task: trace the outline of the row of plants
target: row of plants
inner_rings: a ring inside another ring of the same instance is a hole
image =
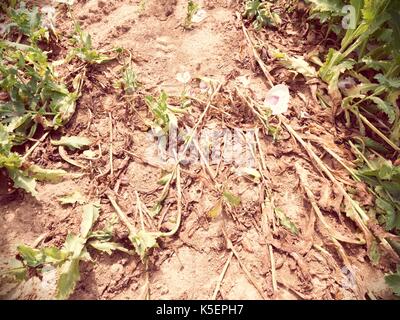
[[[35,141],[49,132],[57,130],[69,122],[75,111],[85,79],[87,66],[104,63],[112,59],[109,55],[93,49],[90,34],[84,33],[76,23],[74,32],[68,39],[69,46],[66,55],[56,60],[51,59],[51,48],[60,40],[54,25],[55,7],[44,7],[40,10],[36,7],[28,7],[24,1],[10,1],[1,4],[0,9],[5,19],[2,37],[0,41],[0,169],[3,173],[0,178],[7,177],[13,181],[12,189],[21,188],[33,196],[37,196],[36,181],[56,182],[73,175],[64,170],[43,168],[29,161],[29,153],[24,146]],[[66,300],[73,291],[80,278],[79,262],[91,260],[87,246],[109,253],[113,250],[130,251],[110,241],[112,236],[112,224],[100,231],[91,230],[99,215],[100,209],[99,204],[88,203],[83,208],[82,222],[79,235],[73,234],[68,235],[62,248],[48,247],[39,249],[23,245],[18,246],[18,259],[11,261],[9,269],[1,272],[0,276],[20,281],[28,279],[34,273],[39,273],[43,278],[50,265],[56,268],[57,278],[54,293],[57,298]],[[91,141],[84,137],[63,137],[57,141],[51,140],[52,145],[67,147],[72,150],[88,146]],[[77,192],[59,199],[63,205],[82,204],[86,203],[84,197]],[[79,65],[70,77],[62,77],[55,69],[67,64],[71,66]],[[132,76],[126,68],[125,73],[117,85],[125,90],[130,83]],[[65,5],[67,1],[58,1]]]
[[[309,0],[310,7],[310,20],[318,20],[328,26],[326,37],[337,37],[339,46],[335,48],[330,48],[318,73],[319,77],[328,84],[328,91],[332,101],[331,105],[337,118],[342,119],[349,129],[359,129],[350,146],[357,158],[358,169],[351,172],[355,179],[366,183],[375,197],[375,207],[369,210],[385,227],[387,231],[400,235],[400,165],[399,161],[400,141],[400,14],[400,2],[395,0]],[[400,294],[400,273],[397,269],[397,273],[386,276],[386,281],[392,288],[396,294]],[[393,248],[399,252],[399,243],[391,241]]]
[[[6,18],[0,43],[0,88],[2,92],[0,100],[0,168],[13,182],[15,188],[21,188],[35,196],[36,192],[36,181],[46,180],[55,181],[69,174],[63,170],[50,170],[31,164],[22,147],[28,141],[35,141],[40,134],[47,131],[56,130],[63,126],[70,120],[76,109],[77,100],[80,96],[83,83],[85,79],[86,65],[103,63],[110,60],[109,56],[92,49],[91,37],[76,24],[74,34],[68,39],[70,46],[65,57],[53,62],[50,57],[52,44],[56,43],[59,36],[54,28],[55,11],[54,7],[43,7],[41,13],[37,7],[28,8],[24,1],[10,1],[1,5],[1,12]],[[83,65],[68,78],[61,76],[54,70],[70,63],[74,60],[79,60]]]
[[[309,63],[301,57],[293,57],[278,51],[270,53],[281,64],[308,79],[318,77],[326,83],[330,99],[326,99],[323,92],[316,93],[322,105],[330,107],[337,121],[343,121],[347,128],[354,132],[352,142],[348,143],[356,158],[356,169],[347,168],[355,181],[364,181],[375,198],[375,206],[366,208],[371,216],[376,217],[386,230],[398,235],[400,234],[400,111],[399,107],[400,87],[400,2],[396,0],[306,0],[307,5],[308,19],[312,25],[321,25],[326,40],[331,39],[335,43],[324,56],[311,52],[308,56]],[[281,20],[272,9],[273,1],[250,0],[245,2],[244,17],[250,21],[257,30],[267,26],[278,27]],[[386,280],[396,294],[400,294],[400,273],[397,269],[397,273],[386,276]],[[286,10],[290,12],[303,1],[288,1]],[[390,240],[390,243],[399,254],[400,243]]]

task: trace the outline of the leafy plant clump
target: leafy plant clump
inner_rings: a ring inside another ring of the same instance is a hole
[[[71,50],[66,59],[66,61],[71,61],[75,56],[81,60],[90,64],[101,64],[112,60],[112,58],[105,54],[93,48],[91,36],[87,33],[82,30],[79,24],[75,24],[75,34],[71,40],[71,44],[76,47]]]
[[[67,236],[64,244],[61,249],[54,247],[44,247],[39,249],[24,245],[19,245],[17,249],[20,259],[13,262],[13,267],[7,272],[9,276],[14,276],[16,280],[26,280],[28,277],[28,272],[30,268],[34,268],[39,274],[43,274],[48,266],[54,266],[57,271],[55,293],[56,299],[67,299],[73,292],[77,283],[80,279],[80,265],[81,261],[92,261],[88,249],[90,247],[111,254],[113,250],[118,250],[129,253],[131,252],[119,244],[110,241],[112,237],[112,225],[105,229],[96,231],[91,231],[99,216],[100,204],[93,203],[83,206],[82,220],[79,235],[71,233]]]
[[[362,136],[370,135],[369,147],[379,152],[388,148],[400,152],[400,114],[398,101],[400,94],[400,2],[392,0],[354,0],[348,1],[336,0],[325,1],[309,0],[312,5],[312,18],[318,18],[322,21],[329,21],[338,27],[333,29],[342,40],[339,50],[331,48],[319,72],[320,77],[326,82],[335,107],[340,107],[344,114],[347,127],[357,126]],[[346,5],[351,5],[355,12],[343,17],[342,9]],[[343,23],[343,27],[339,26]]]
[[[54,26],[50,25],[37,7],[29,8],[22,1],[0,6],[7,18],[5,26],[5,39],[0,41],[0,169],[5,170],[14,183],[14,188],[22,188],[36,197],[36,180],[56,181],[67,173],[61,170],[44,170],[30,164],[25,157],[16,152],[19,146],[34,138],[39,128],[45,131],[56,130],[66,124],[74,114],[84,78],[85,67],[68,83],[55,72],[56,64],[49,59],[49,53],[42,47],[48,47],[53,38]],[[87,64],[99,64],[111,60],[108,56],[93,49],[90,35],[82,31],[77,25],[72,43],[75,47],[71,48],[65,59],[57,61],[57,64],[69,62],[76,57]]]
[[[8,22],[5,26],[6,34],[11,38],[16,34],[20,36],[23,43],[6,40],[0,40],[0,88],[2,92],[0,100],[0,169],[4,168],[13,181],[15,187],[22,188],[36,196],[35,181],[38,177],[33,167],[28,164],[22,156],[15,152],[15,148],[33,138],[39,127],[45,130],[57,129],[68,122],[75,110],[81,84],[79,74],[72,83],[67,84],[57,77],[52,64],[49,60],[48,53],[39,47],[40,42],[48,42],[50,38],[50,32],[43,23],[42,16],[37,8],[28,9],[23,1],[19,5],[7,6],[2,7],[8,18]],[[60,174],[48,169],[45,175],[41,174],[41,178],[53,180],[52,174]]]
[[[151,96],[146,96],[145,101],[147,105],[152,113],[154,117],[154,126],[155,130],[159,131],[168,132],[171,127],[176,128],[178,127],[178,121],[175,115],[168,104],[168,96],[166,92],[162,91],[158,99]]]
[[[380,221],[385,227],[387,231],[392,231],[399,234],[400,228],[400,167],[394,165],[389,161],[382,158],[379,158],[369,162],[362,168],[357,171],[357,176],[371,187],[375,193],[376,197],[376,210]]]
[[[328,33],[332,31],[342,40],[338,48],[330,48],[318,74],[328,85],[328,92],[331,98],[334,116],[343,115],[347,128],[358,128],[357,145],[354,149],[356,155],[363,165],[353,176],[358,180],[366,183],[376,198],[373,212],[388,231],[399,234],[400,226],[400,169],[397,158],[400,151],[400,111],[399,107],[400,87],[400,2],[395,0],[307,0],[311,7],[311,19],[317,19],[322,23],[329,23]],[[387,283],[399,294],[398,273],[386,277]],[[399,244],[391,240],[392,248],[398,248]]]
[[[276,12],[271,11],[271,3],[265,1],[255,0],[251,0],[246,2],[245,6],[245,10],[243,14],[244,17],[252,21],[253,21],[253,26],[258,30],[264,27],[269,26],[277,26],[281,24],[281,20],[279,16]]]

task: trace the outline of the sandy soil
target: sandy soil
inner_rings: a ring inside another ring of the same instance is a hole
[[[234,87],[239,86],[256,100],[262,102],[268,87],[247,43],[236,13],[241,8],[235,0],[219,0],[199,1],[209,16],[190,31],[181,27],[186,15],[186,0],[148,1],[142,9],[138,1],[120,0],[77,1],[72,10],[73,15],[92,36],[95,48],[123,47],[131,51],[134,67],[143,85],[136,97],[129,102],[113,86],[117,72],[121,68],[120,61],[89,69],[76,114],[71,122],[53,137],[64,134],[88,136],[95,142],[91,150],[103,149],[99,160],[85,162],[85,177],[56,184],[39,184],[39,196],[35,199],[19,191],[0,205],[0,253],[2,263],[15,256],[17,244],[32,244],[43,234],[43,244],[61,246],[68,232],[78,232],[80,222],[80,207],[61,206],[56,198],[78,189],[91,200],[101,199],[102,211],[98,225],[103,227],[114,212],[105,194],[108,189],[117,190],[119,204],[132,220],[137,222],[135,190],[139,193],[142,202],[150,208],[163,189],[157,182],[162,175],[162,169],[146,164],[123,150],[142,155],[151,144],[146,138],[148,129],[137,115],[151,119],[143,100],[143,92],[158,94],[162,88],[171,96],[179,96],[184,86],[175,79],[178,73],[187,71],[194,77],[208,77],[223,82],[224,86],[213,102],[216,107],[207,114],[204,127],[227,128],[231,126],[245,130],[259,125],[243,101],[235,94]],[[371,265],[364,245],[342,245],[355,271],[356,285],[318,219],[313,221],[313,211],[301,186],[296,165],[304,168],[312,190],[328,223],[341,234],[354,238],[359,229],[345,216],[338,191],[314,166],[304,149],[294,141],[287,132],[282,131],[277,142],[260,132],[261,142],[269,188],[273,193],[275,206],[281,208],[299,228],[298,237],[278,225],[273,233],[267,231],[262,205],[264,190],[261,184],[236,174],[234,164],[211,165],[218,174],[214,183],[200,164],[183,167],[182,176],[183,202],[183,219],[178,233],[171,238],[161,240],[150,256],[148,276],[151,299],[206,299],[211,298],[225,264],[232,253],[226,242],[226,237],[230,239],[241,263],[234,255],[221,284],[218,299],[361,299],[367,297],[388,297],[389,293],[382,278],[392,265],[384,259],[376,266]],[[146,270],[138,257],[116,252],[110,256],[92,250],[93,262],[81,263],[81,279],[71,299],[139,299],[146,296]],[[323,85],[317,81],[307,83],[302,76],[296,76],[275,64],[266,52],[265,58],[276,83],[286,83],[290,88],[291,97],[290,108],[286,116],[294,128],[304,136],[318,136],[333,150],[350,161],[352,154],[341,145],[349,133],[335,127],[330,111],[321,107],[312,96],[316,85]],[[284,23],[280,30],[268,30],[260,36],[266,44],[292,54],[305,55],[320,45],[322,35],[310,26],[301,12],[287,13],[281,8]],[[64,162],[49,141],[45,141],[33,153],[31,161],[50,168],[63,168],[75,173],[81,170]],[[223,215],[212,221],[206,214],[218,202],[219,195],[214,186],[224,184],[231,192],[240,196],[241,204],[235,208],[225,208]],[[31,282],[19,287],[1,286],[3,298],[32,299],[44,298]],[[177,211],[175,185],[164,204],[168,209],[163,220],[159,214],[155,219],[164,231],[172,228]],[[342,181],[358,190],[345,171],[315,143],[314,150]],[[57,28],[65,35],[74,28],[63,9],[58,18]],[[185,120],[187,124],[195,123],[205,105],[197,102]],[[118,223],[113,238],[129,247],[126,228]],[[109,171],[110,116],[113,128],[113,176]],[[273,253],[278,287],[274,292],[272,284],[270,249]],[[77,160],[84,161],[79,151],[70,155]],[[189,85],[195,91],[199,83],[193,80]],[[66,48],[61,44],[60,53]]]

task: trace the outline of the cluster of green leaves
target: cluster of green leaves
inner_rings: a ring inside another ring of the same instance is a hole
[[[399,266],[396,273],[389,275],[388,274],[385,278],[385,280],[389,287],[391,287],[391,288],[396,295],[400,296],[400,266]]]
[[[376,209],[380,219],[388,231],[399,232],[400,230],[400,166],[395,166],[388,160],[381,158],[379,158],[373,161],[370,161],[362,168],[358,170],[356,174],[361,180],[365,182],[374,190],[376,197]]]
[[[21,260],[14,261],[13,267],[7,272],[13,275],[17,280],[26,280],[28,276],[28,272],[29,268],[34,268],[40,273],[46,266],[51,265],[57,268],[57,275],[55,293],[57,299],[67,299],[73,292],[77,283],[80,279],[80,261],[92,261],[88,250],[88,246],[92,247],[98,250],[111,254],[115,250],[131,253],[119,244],[111,241],[112,235],[112,224],[103,230],[91,231],[99,216],[100,205],[95,203],[84,205],[83,209],[82,220],[80,228],[80,235],[69,233],[61,249],[54,247],[45,247],[38,249],[23,245],[18,246],[17,250]]]
[[[68,55],[66,59],[67,62],[71,60],[76,56],[84,62],[91,64],[101,64],[112,60],[112,58],[106,54],[102,53],[95,49],[93,47],[91,36],[89,33],[83,31],[78,23],[75,26],[75,35],[72,37],[71,42],[75,47]]]
[[[318,19],[322,23],[328,23],[331,30],[336,32],[340,32],[338,25],[345,14],[342,10],[345,5],[342,0],[307,0],[308,3],[312,4],[310,12],[310,19]]]
[[[42,26],[41,17],[38,7],[34,7],[31,11],[27,8],[24,2],[21,2],[18,8],[16,8],[16,4],[11,5],[8,7],[4,6],[3,9],[7,12],[11,22],[5,25],[5,31],[10,32],[14,28],[18,29],[21,33],[27,37],[31,42],[35,43],[43,38],[49,39],[49,32],[46,28]]]
[[[376,198],[376,210],[382,224],[385,224],[386,230],[399,233],[400,229],[400,166],[394,166],[391,161],[381,158],[375,159],[377,160],[370,161],[362,168],[357,171],[357,176],[371,187],[375,194]]]
[[[123,68],[122,72],[122,76],[120,80],[119,81],[115,83],[114,87],[118,89],[122,89],[126,95],[131,95],[138,90],[138,89],[141,85],[141,84],[133,67],[131,61],[128,62]]]
[[[158,99],[151,96],[146,96],[145,101],[150,110],[153,114],[155,127],[157,130],[160,129],[165,132],[168,132],[171,126],[177,128],[178,126],[178,122],[176,117],[170,106],[168,104],[168,96],[166,92],[162,91]]]
[[[400,151],[400,112],[398,102],[400,95],[400,2],[396,0],[308,0],[311,5],[311,19],[317,18],[322,22],[328,22],[331,26],[330,30],[335,32],[341,40],[339,50],[330,49],[324,63],[319,71],[319,75],[328,85],[328,90],[334,104],[341,107],[344,111],[347,127],[353,126],[353,119],[362,135],[359,139],[366,154],[374,154],[374,160],[369,160],[363,155],[365,166],[356,172],[357,178],[367,183],[376,197],[376,212],[380,221],[384,224],[387,230],[398,233],[400,229],[400,168],[389,161],[380,156],[376,157],[378,153],[388,156],[393,155],[389,150]],[[393,288],[395,293],[399,294],[399,273],[386,276],[386,280]],[[348,28],[339,27],[344,18],[347,22]],[[346,5],[351,5],[354,15],[349,11],[344,10]],[[346,81],[349,85],[342,86]],[[391,246],[399,246],[395,243]]]
[[[253,26],[258,30],[264,27],[269,26],[277,26],[281,24],[281,20],[279,15],[275,12],[271,11],[271,3],[266,1],[258,0],[250,0],[245,3],[245,9],[243,15],[246,19],[253,21]]]
[[[355,11],[348,29],[337,27],[336,31],[342,39],[340,50],[330,49],[325,61],[319,72],[320,77],[328,84],[328,89],[336,104],[340,103],[346,117],[346,125],[351,126],[353,116],[356,121],[362,135],[366,135],[366,125],[374,135],[374,145],[377,152],[385,148],[380,141],[384,142],[399,152],[400,134],[400,113],[397,101],[400,95],[400,2],[393,0],[311,0],[313,17],[320,16],[339,24],[343,16],[342,9],[344,5],[351,5]],[[346,77],[351,78],[353,83],[348,89],[340,85],[340,79],[345,79]],[[342,17],[338,21],[337,17]],[[354,28],[350,28],[352,23]]]
[[[69,90],[66,84],[58,79],[48,58],[47,52],[43,51],[38,44],[39,40],[49,40],[49,31],[42,26],[41,16],[37,8],[28,9],[23,2],[18,5],[6,7],[6,12],[10,22],[5,26],[8,33],[16,32],[24,36],[23,40],[25,44],[4,40],[0,41],[0,88],[3,93],[3,98],[0,102],[0,168],[5,168],[16,187],[22,188],[36,196],[35,183],[36,179],[58,180],[65,172],[61,170],[47,170],[34,166],[26,167],[22,158],[14,151],[14,147],[22,144],[34,136],[38,126],[48,129],[56,129],[65,124],[74,113],[80,87],[79,80],[72,83],[73,91]]]

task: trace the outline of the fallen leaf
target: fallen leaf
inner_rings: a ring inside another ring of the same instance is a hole
[[[229,192],[225,191],[224,190],[223,195],[225,199],[230,205],[234,207],[238,206],[241,202],[241,198]]]
[[[86,200],[85,199],[83,195],[78,191],[74,191],[73,193],[65,196],[61,197],[58,198],[61,204],[65,205],[66,204],[73,204],[77,203],[80,204],[84,204]]]
[[[209,210],[208,215],[210,218],[214,219],[221,215],[222,211],[222,199],[219,199],[215,205]]]
[[[88,138],[84,137],[76,136],[72,136],[68,137],[63,137],[59,140],[51,140],[51,143],[56,146],[65,146],[72,150],[76,149],[80,149],[83,147],[90,146],[91,142]]]

